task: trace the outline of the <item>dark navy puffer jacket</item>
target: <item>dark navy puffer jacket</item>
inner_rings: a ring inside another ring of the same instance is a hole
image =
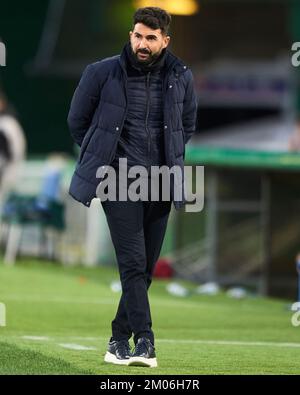
[[[128,109],[127,114],[117,148],[117,152],[111,166],[118,167],[118,159],[126,156],[127,160],[128,168],[137,165],[141,165],[147,168],[154,165],[160,166],[165,164],[164,145],[163,111],[162,104],[162,79],[159,71],[155,73],[150,72],[128,76]]]
[[[87,207],[96,195],[96,190],[101,179],[97,178],[97,170],[103,166],[110,165],[116,155],[118,144],[127,117],[129,100],[128,77],[126,69],[126,57],[125,48],[121,54],[92,64],[86,67],[72,100],[68,118],[69,129],[74,140],[81,148],[75,171],[72,178],[69,190],[70,195]],[[170,169],[175,165],[180,166],[183,177],[171,181],[171,196],[176,209],[183,207],[185,202],[184,195],[184,163],[185,145],[195,131],[196,112],[197,106],[192,74],[190,70],[182,61],[170,52],[166,50],[164,79],[162,84],[163,110],[163,130],[165,162]],[[174,188],[180,188],[182,192],[182,199],[174,200]]]

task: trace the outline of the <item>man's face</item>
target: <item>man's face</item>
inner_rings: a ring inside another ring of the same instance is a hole
[[[163,49],[167,47],[170,41],[170,37],[162,34],[161,29],[156,29],[154,30],[148,27],[141,23],[137,23],[134,27],[134,30],[129,32],[130,38],[131,46],[134,53],[138,61],[145,64],[149,64],[159,57]]]

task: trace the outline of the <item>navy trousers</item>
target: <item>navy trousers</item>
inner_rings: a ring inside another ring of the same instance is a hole
[[[171,205],[171,201],[144,201],[140,200],[135,202],[131,201],[112,201],[106,200],[101,202],[103,208],[106,216],[110,232],[116,255],[122,288],[122,293],[116,315],[112,323],[112,336],[114,340],[118,340],[129,339],[133,333],[135,344],[140,337],[147,337],[154,345],[154,338],[148,294],[148,290],[151,284],[153,272],[155,264],[159,257],[166,230],[168,219],[170,213]]]

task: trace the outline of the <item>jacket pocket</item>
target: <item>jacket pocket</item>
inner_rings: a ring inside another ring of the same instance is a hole
[[[173,142],[173,146],[174,154],[175,157],[183,156],[184,154],[184,142],[183,133],[182,129],[175,131],[172,133],[171,134]]]
[[[94,125],[90,127],[84,138],[83,142],[81,146],[80,153],[78,161],[78,163],[81,163],[82,160],[85,152],[87,148],[92,136],[96,129],[96,125]]]

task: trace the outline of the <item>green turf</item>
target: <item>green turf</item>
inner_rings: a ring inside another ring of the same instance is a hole
[[[153,326],[156,336],[156,348],[159,367],[155,369],[132,367],[121,367],[104,363],[103,358],[110,333],[110,323],[113,318],[120,295],[112,292],[110,286],[111,281],[118,279],[117,273],[111,268],[94,268],[64,267],[45,262],[20,261],[13,267],[6,267],[0,261],[0,302],[5,303],[7,311],[7,327],[0,327],[0,374],[7,374],[138,374],[300,374],[300,327],[293,327],[291,323],[292,312],[287,308],[288,302],[259,298],[249,298],[242,300],[233,300],[223,294],[216,296],[202,296],[193,294],[186,298],[180,298],[169,295],[166,290],[166,281],[154,281],[150,293],[152,309]],[[73,350],[64,348],[60,345],[68,343],[95,348],[90,350]],[[22,336],[42,336],[48,338],[44,340],[26,339]]]

